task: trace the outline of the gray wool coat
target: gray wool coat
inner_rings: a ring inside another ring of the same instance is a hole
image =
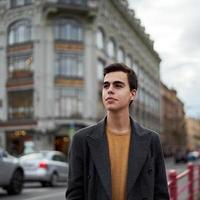
[[[72,141],[69,154],[69,164],[68,185],[66,193],[66,200],[112,200],[110,163],[109,158],[108,146],[105,132],[106,122],[106,118],[95,125],[82,129],[75,134]],[[128,166],[127,189],[127,200],[169,200],[169,198],[164,160],[160,142],[158,134],[141,126],[131,118],[131,136]]]

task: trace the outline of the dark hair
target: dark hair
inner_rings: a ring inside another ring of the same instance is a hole
[[[105,76],[105,75],[111,72],[114,72],[121,71],[127,74],[129,86],[131,91],[132,90],[134,89],[137,90],[138,86],[138,80],[136,74],[133,69],[129,68],[129,67],[122,63],[114,63],[109,65],[104,68],[104,78]]]

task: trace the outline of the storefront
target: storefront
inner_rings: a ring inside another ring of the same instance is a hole
[[[24,153],[26,144],[29,142],[30,144],[31,140],[33,143],[33,131],[31,130],[17,130],[13,131],[10,131],[6,132],[6,137],[7,149],[10,154],[17,156],[22,155]]]
[[[55,150],[63,152],[66,155],[68,155],[69,148],[71,140],[76,131],[84,127],[85,127],[85,125],[73,124],[74,125],[70,124],[66,125],[59,125],[55,131],[54,142],[54,148]]]

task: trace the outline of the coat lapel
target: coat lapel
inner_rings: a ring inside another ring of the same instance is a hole
[[[105,131],[105,126],[106,120],[104,119],[98,123],[95,130],[91,134],[87,136],[87,140],[91,155],[93,160],[99,176],[103,186],[110,200],[111,198],[111,172],[110,167],[109,154],[107,141]]]
[[[131,138],[128,166],[127,186],[127,194],[129,195],[130,192],[135,183],[138,176],[141,170],[146,158],[148,152],[150,140],[150,136],[144,132],[146,131],[135,122],[131,119],[132,133]]]

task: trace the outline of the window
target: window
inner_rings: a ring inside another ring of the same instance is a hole
[[[82,116],[83,110],[83,93],[82,89],[72,88],[58,88],[56,89],[55,102],[55,113],[56,117],[78,117]]]
[[[32,57],[31,55],[28,55],[24,56],[16,56],[8,57],[8,72],[11,73],[15,71],[22,71],[20,70],[31,71],[32,69]]]
[[[139,65],[135,62],[133,64],[133,69],[138,77],[139,79],[139,76],[140,72],[139,74],[140,69]]]
[[[127,57],[126,55],[126,59],[125,62],[127,66],[131,68],[132,66],[132,59],[130,55],[128,55]]]
[[[108,43],[107,48],[108,55],[110,58],[114,58],[115,56],[115,43],[113,39],[110,39]]]
[[[117,57],[118,62],[124,62],[125,58],[125,53],[122,47],[121,46],[118,50]]]
[[[11,7],[18,7],[26,5],[32,4],[32,0],[11,0]]]
[[[11,25],[8,30],[8,44],[11,45],[15,44],[16,43],[21,43],[26,42],[31,40],[31,25],[29,20],[22,20],[20,21],[19,21]]]
[[[82,78],[83,76],[83,56],[79,54],[62,53],[58,53],[56,54],[55,75],[57,76],[74,77]]]
[[[83,39],[83,34],[82,25],[76,21],[72,19],[60,19],[55,22],[54,31],[54,35],[55,39],[63,40],[74,41],[82,41]]]
[[[11,119],[23,119],[32,118],[33,116],[33,92],[31,89],[30,91],[26,91],[10,92],[8,94],[8,118]]]
[[[73,4],[80,5],[84,4],[85,0],[59,0],[60,3]]]
[[[103,72],[105,64],[105,62],[100,59],[98,59],[97,68],[97,77],[99,81],[103,81]]]
[[[97,48],[102,50],[103,48],[104,50],[105,44],[105,36],[104,31],[100,28],[98,28],[96,37],[97,47]]]

